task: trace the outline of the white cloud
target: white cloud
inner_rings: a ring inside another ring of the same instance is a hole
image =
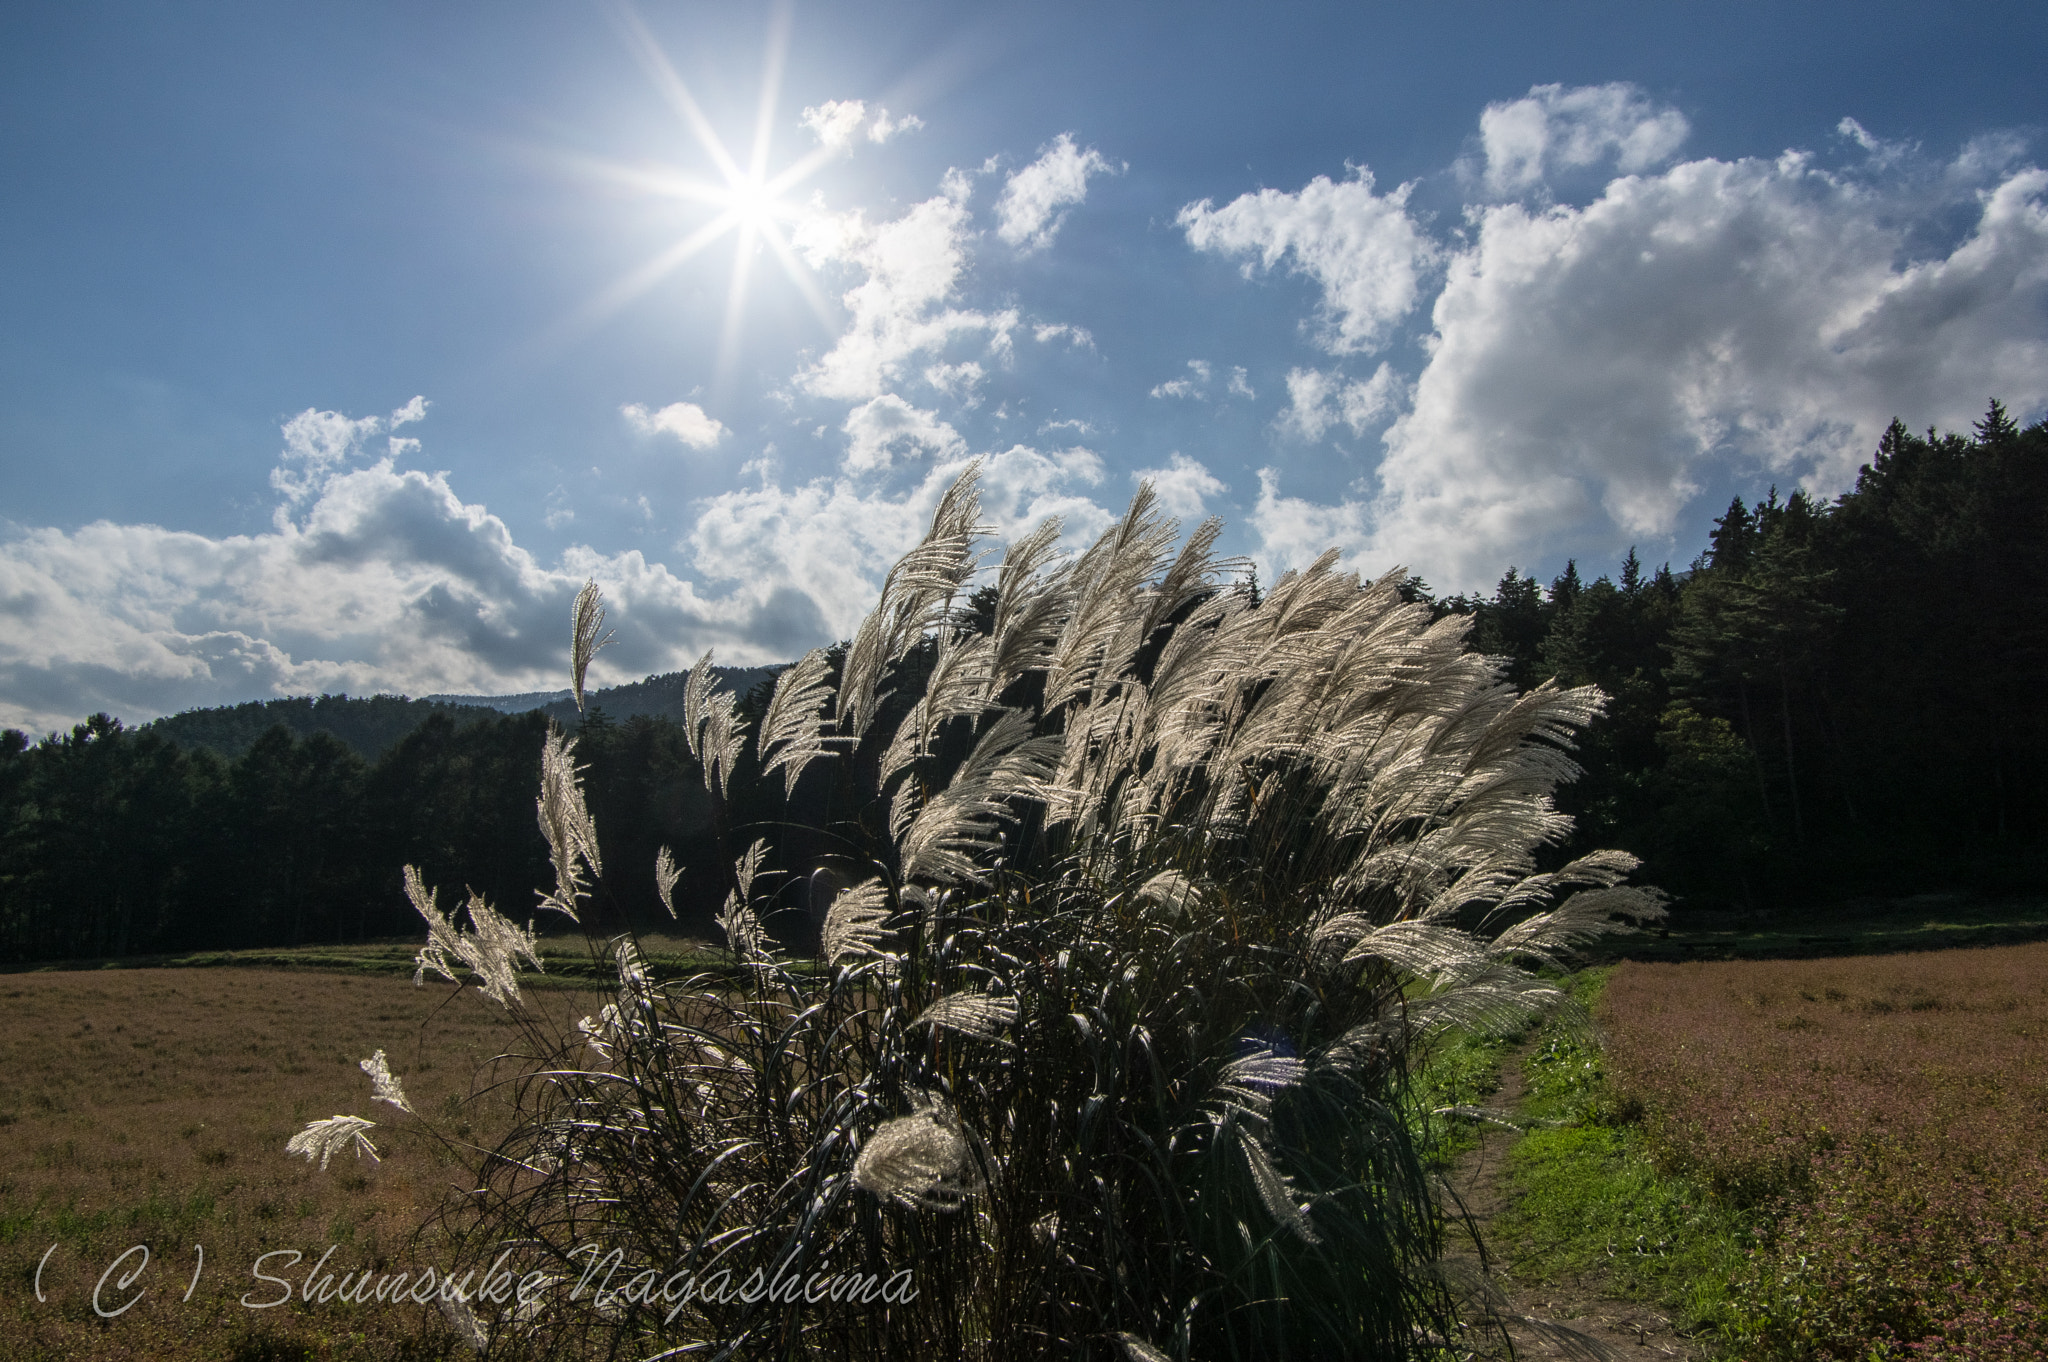
[[[1061,133],[1033,163],[1010,175],[997,205],[998,235],[1004,242],[1028,254],[1048,246],[1065,220],[1065,210],[1085,200],[1087,179],[1092,175],[1121,173],[1119,167],[1105,158],[1095,148],[1079,149],[1070,134]]]
[[[850,440],[842,466],[848,474],[863,474],[887,470],[898,452],[944,457],[961,453],[965,444],[953,428],[930,411],[918,409],[894,394],[883,394],[853,409],[842,428]]]
[[[1681,512],[1715,468],[1830,494],[1847,486],[1893,415],[1962,430],[1994,392],[2023,414],[2048,403],[2048,173],[2021,169],[1957,202],[1931,197],[1958,172],[1950,165],[1916,178],[1830,175],[1793,152],[1775,160],[1694,160],[1657,175],[1618,179],[1585,208],[1499,205],[1477,215],[1475,240],[1452,259],[1433,313],[1435,336],[1410,409],[1387,430],[1369,546],[1381,562],[1404,561],[1450,589],[1486,586],[1508,563],[1673,535]],[[1976,210],[1976,224],[1953,249],[1913,252],[1917,231],[1964,204]]]
[[[1037,324],[1033,329],[1034,339],[1042,345],[1064,337],[1072,347],[1080,349],[1094,349],[1093,335],[1085,328],[1067,324]]]
[[[1211,367],[1205,360],[1191,359],[1186,362],[1191,376],[1159,383],[1150,390],[1149,396],[1155,398],[1163,397],[1184,399],[1199,396],[1204,392],[1212,372]]]
[[[1281,429],[1310,442],[1319,441],[1328,429],[1341,420],[1356,435],[1362,435],[1369,425],[1394,410],[1404,398],[1403,384],[1384,361],[1369,379],[1348,381],[1335,371],[1293,368],[1286,377],[1290,401],[1276,420]]]
[[[644,436],[665,434],[673,437],[689,448],[710,449],[728,432],[725,426],[694,403],[678,402],[654,411],[639,403],[623,405],[620,409],[628,424],[637,433]]]
[[[423,396],[415,396],[387,417],[350,418],[338,413],[307,408],[286,422],[282,428],[285,444],[278,467],[271,472],[271,486],[286,495],[288,505],[302,501],[324,484],[325,479],[347,463],[365,455],[365,445],[372,437],[424,419],[429,403]],[[419,449],[418,440],[394,436],[387,439],[386,454],[396,459]]]
[[[847,154],[862,140],[878,144],[886,142],[894,135],[923,128],[924,122],[913,114],[892,121],[886,108],[877,107],[871,117],[863,100],[834,100],[802,110],[800,125],[812,131],[826,150],[836,154]]]
[[[1151,481],[1159,497],[1161,506],[1167,513],[1184,521],[1200,519],[1205,515],[1206,498],[1223,494],[1229,489],[1198,461],[1179,452],[1173,452],[1166,467],[1135,470],[1131,475],[1133,482]]]
[[[102,709],[133,722],[189,707],[311,691],[497,693],[558,687],[564,681],[569,604],[587,575],[603,585],[619,639],[593,666],[600,683],[687,667],[709,645],[728,663],[783,661],[849,632],[872,601],[886,567],[922,533],[938,496],[967,462],[958,452],[927,469],[908,493],[867,492],[843,476],[785,490],[772,484],[772,464],[760,461],[761,486],[708,499],[682,545],[700,576],[721,583],[715,596],[634,550],[610,555],[574,546],[549,567],[518,545],[502,519],[458,498],[445,475],[397,470],[387,457],[363,468],[331,467],[301,509],[262,534],[214,538],[147,525],[91,524],[74,532],[35,528],[0,545],[0,723],[44,731]],[[1057,514],[1079,535],[1097,535],[1112,518],[1087,495],[1105,479],[1101,459],[1084,448],[1042,451],[1019,445],[984,459],[986,517],[1005,535]],[[304,448],[323,449],[313,431],[342,440],[363,423],[318,411],[295,428]]]
[[[1249,382],[1247,369],[1241,366],[1233,366],[1227,390],[1230,395],[1243,397],[1249,400],[1254,400],[1256,395]]]
[[[1267,583],[1286,571],[1305,568],[1329,548],[1336,547],[1355,560],[1371,545],[1370,512],[1366,506],[1353,500],[1324,505],[1279,494],[1279,470],[1269,467],[1259,469],[1260,493],[1249,520],[1260,544],[1255,556]],[[1367,571],[1381,570],[1367,565]]]
[[[698,569],[709,577],[747,582],[784,602],[808,602],[817,624],[802,648],[850,635],[873,602],[887,568],[924,533],[939,497],[968,463],[960,456],[933,465],[915,485],[900,493],[864,488],[850,477],[820,479],[788,488],[770,484],[708,498],[686,544]],[[1053,515],[1063,519],[1070,541],[1087,541],[1105,530],[1115,517],[1091,499],[1085,489],[1101,485],[1105,476],[1101,458],[1085,448],[1045,451],[1018,445],[983,457],[982,494],[984,520],[995,527],[998,540],[1007,539]],[[793,636],[784,657],[801,652]]]
[[[796,386],[812,396],[857,402],[872,399],[901,377],[905,363],[917,355],[939,353],[959,338],[986,335],[988,355],[1001,361],[1010,354],[1011,334],[1021,322],[1015,308],[991,313],[943,306],[954,293],[965,266],[965,245],[970,233],[970,214],[962,201],[944,195],[921,202],[893,221],[872,225],[861,212],[816,214],[797,225],[793,240],[815,269],[837,262],[862,271],[866,278],[842,297],[851,315],[848,328],[829,352],[797,375]]]
[[[945,363],[928,366],[923,373],[924,379],[931,387],[972,407],[978,403],[978,389],[986,377],[986,372],[980,363],[970,360],[957,363]]]
[[[573,522],[575,518],[575,511],[568,503],[568,494],[565,487],[559,485],[548,495],[543,520],[548,530],[559,530],[562,526]]]
[[[610,556],[575,549],[550,569],[515,544],[502,520],[457,498],[444,475],[397,471],[388,460],[328,476],[299,520],[285,519],[270,532],[217,539],[152,526],[96,522],[73,532],[38,528],[0,546],[0,722],[45,731],[104,709],[132,722],[188,707],[310,691],[500,692],[555,687],[565,673],[567,608],[587,572],[606,584],[621,642],[600,663],[607,678],[688,666],[693,646],[748,638],[755,604],[740,592],[714,603],[634,551]]]
[[[941,191],[943,195],[963,205],[972,198],[976,179],[994,174],[1000,168],[1000,157],[990,156],[978,167],[966,169],[951,166],[941,178]]]
[[[1486,162],[1485,178],[1488,189],[1499,196],[1516,194],[1539,185],[1550,170],[1589,167],[1613,155],[1622,174],[1637,174],[1661,164],[1674,155],[1690,131],[1688,121],[1676,110],[1658,107],[1634,84],[1620,82],[1567,89],[1557,84],[1534,86],[1524,98],[1488,105],[1480,117],[1480,134]]]
[[[1312,277],[1322,288],[1320,343],[1334,354],[1369,352],[1380,348],[1417,301],[1422,273],[1439,258],[1439,248],[1422,232],[1405,207],[1413,185],[1402,185],[1387,195],[1374,195],[1372,173],[1354,166],[1352,178],[1338,184],[1320,175],[1294,195],[1268,189],[1241,196],[1219,210],[1208,199],[1183,207],[1177,219],[1193,249],[1255,257],[1243,266],[1246,277],[1290,259],[1292,271]]]
[[[881,144],[898,134],[922,129],[925,125],[923,120],[914,114],[907,114],[892,121],[886,108],[878,106],[874,117],[868,126],[868,137],[871,142]]]

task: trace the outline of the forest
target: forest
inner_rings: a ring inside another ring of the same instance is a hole
[[[1513,685],[1596,683],[1610,699],[1575,754],[1585,773],[1560,796],[1577,827],[1559,860],[1594,846],[1624,847],[1644,860],[1637,879],[1671,893],[1675,910],[1797,915],[1821,905],[1934,891],[1993,894],[2037,887],[2048,864],[2048,719],[2048,422],[2021,429],[1995,400],[1968,437],[1891,425],[1851,490],[1830,502],[1801,493],[1732,502],[1691,564],[1647,569],[1632,549],[1616,575],[1585,580],[1574,562],[1547,585],[1510,568],[1491,596],[1437,596],[1417,577],[1404,585],[1409,600],[1471,620],[1469,639]],[[580,718],[565,701],[520,714],[401,697],[289,699],[201,711],[131,728],[103,713],[39,740],[14,729],[0,733],[0,963],[102,958],[203,949],[328,943],[416,933],[419,922],[400,889],[401,866],[417,864],[429,882],[470,886],[522,921],[551,873],[534,806],[541,743],[551,718],[569,716],[606,862],[593,905],[599,927],[655,902],[653,860],[665,844],[687,871],[675,897],[681,930],[712,938],[723,870],[695,883],[687,868],[719,865],[756,836],[769,839],[798,894],[844,813],[821,772],[790,790],[743,754],[718,819],[678,721],[682,675],[599,692]],[[744,668],[728,677],[756,721],[770,698],[772,671]],[[1255,580],[1216,588],[1258,592]]]

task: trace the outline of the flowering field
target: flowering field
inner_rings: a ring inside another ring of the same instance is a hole
[[[1759,1357],[2007,1359],[2048,1357],[2048,1055],[2048,943],[1992,949],[1824,960],[1620,965],[1609,981],[1598,1013],[1610,1034],[1609,1074],[1617,1089],[1640,1107],[1658,1162],[1754,1209],[1768,1230],[1734,1288],[1747,1346]]]
[[[309,1120],[368,1107],[369,1085],[356,1062],[383,1047],[419,1110],[469,1138],[494,1143],[510,1113],[488,1099],[467,1102],[477,1065],[505,1045],[499,1010],[440,986],[415,991],[409,979],[235,969],[25,973],[0,979],[0,1356],[13,1359],[438,1357],[457,1348],[439,1315],[425,1306],[246,1306],[241,1298],[274,1299],[280,1289],[253,1276],[259,1254],[298,1249],[303,1260],[270,1259],[269,1272],[298,1281],[331,1244],[330,1268],[432,1263],[434,1244],[414,1237],[453,1179],[441,1149],[405,1136],[401,1114],[370,1132],[386,1162],[340,1156],[325,1173],[285,1154],[285,1141]],[[149,1261],[134,1253],[101,1283],[116,1258],[141,1243]]]

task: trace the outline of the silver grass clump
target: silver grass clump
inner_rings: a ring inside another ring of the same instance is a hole
[[[586,581],[575,599],[572,609],[572,636],[571,659],[572,690],[579,712],[585,708],[585,672],[597,652],[612,642],[616,631],[605,630],[606,612],[600,591],[593,579]]]
[[[734,894],[729,892],[721,910],[714,920],[725,936],[729,948],[737,959],[750,964],[765,963],[771,952],[767,935],[754,908]]]
[[[580,902],[589,897],[586,870],[592,875],[602,875],[602,863],[595,828],[586,807],[574,755],[575,742],[550,719],[542,750],[540,796],[537,802],[539,825],[548,843],[556,878],[556,889],[541,896],[539,907],[560,912],[577,921]]]
[[[385,1052],[380,1048],[369,1058],[359,1062],[359,1067],[373,1082],[373,1100],[386,1102],[411,1114],[413,1109],[406,1098],[400,1080],[390,1070]]]
[[[617,1003],[607,1003],[595,1017],[586,1015],[577,1022],[578,1029],[584,1038],[586,1046],[602,1060],[608,1061],[612,1058],[614,1047],[623,1043],[626,1037],[627,1028]]]
[[[914,1019],[912,1026],[931,1026],[986,1040],[1001,1041],[1003,1031],[1015,1023],[1020,1012],[1015,998],[997,997],[974,991],[963,991],[946,996],[929,1006]]]
[[[438,891],[427,888],[416,867],[404,866],[403,879],[407,895],[429,927],[429,941],[416,957],[415,987],[421,986],[428,968],[454,983],[462,982],[453,967],[458,963],[471,969],[484,996],[508,1008],[519,998],[518,961],[523,958],[537,971],[544,972],[532,926],[522,930],[496,912],[479,896],[472,893],[466,906],[471,928],[464,932],[436,907]]]
[[[819,711],[832,694],[827,679],[829,663],[825,650],[815,649],[780,675],[762,723],[757,745],[764,758],[763,775],[783,770],[786,796],[792,795],[805,766],[828,750]]]
[[[752,904],[752,890],[767,849],[766,840],[757,839],[734,865],[735,889],[729,892],[721,911],[715,920],[727,938],[728,945],[737,959],[756,966],[773,963],[774,946]]]
[[[681,876],[681,872],[675,862],[670,848],[664,845],[657,852],[655,868],[655,879],[658,895],[664,908],[673,919],[677,916],[673,900],[673,891]]]
[[[835,716],[843,735],[857,743],[876,716],[885,670],[945,621],[949,606],[964,591],[978,560],[972,543],[985,529],[978,523],[977,460],[941,498],[928,535],[887,573],[877,608],[864,620],[850,644],[843,664]]]
[[[1567,1001],[1536,973],[1595,937],[1660,915],[1659,896],[1624,883],[1633,859],[1601,851],[1551,870],[1570,825],[1551,797],[1576,771],[1570,744],[1604,703],[1593,688],[1513,688],[1464,642],[1466,624],[1401,599],[1402,572],[1361,580],[1329,553],[1259,596],[1236,586],[1213,520],[1182,539],[1149,485],[1096,542],[1062,558],[1056,520],[1014,539],[981,597],[977,469],[956,480],[838,659],[816,650],[780,675],[756,733],[704,654],[684,686],[684,734],[703,771],[720,846],[752,836],[762,780],[790,799],[830,788],[823,864],[796,864],[816,917],[781,912],[762,839],[701,869],[723,880],[728,967],[693,980],[656,982],[630,939],[592,941],[593,959],[616,967],[619,993],[569,1032],[519,1089],[526,1120],[482,1171],[476,1243],[518,1242],[555,1276],[578,1279],[577,1244],[616,1241],[648,1261],[746,1270],[787,1260],[885,1273],[915,1258],[919,1299],[887,1311],[689,1304],[668,1315],[611,1291],[599,1312],[538,1314],[538,1349],[769,1355],[1026,1357],[1120,1349],[1139,1359],[1278,1355],[1428,1357],[1456,1351],[1466,1304],[1439,1267],[1448,1226],[1403,1111],[1413,1064],[1449,1028],[1507,1031]],[[559,880],[547,903],[573,913],[601,868],[567,738],[549,733],[541,805]],[[431,933],[421,969],[480,956],[417,889]],[[769,931],[796,916],[817,929],[815,963]],[[496,954],[488,994],[516,996],[510,942]],[[655,890],[672,916],[680,867],[660,849]],[[783,857],[817,856],[786,837]]]
[[[853,1184],[877,1196],[919,1209],[944,1212],[959,1209],[969,1198],[986,1193],[986,1183],[976,1166],[975,1152],[954,1113],[943,1102],[929,1102],[921,1112],[883,1122],[868,1136],[852,1169]]]
[[[317,1157],[320,1169],[325,1172],[334,1154],[353,1148],[358,1158],[366,1154],[375,1162],[381,1162],[375,1147],[364,1132],[375,1127],[375,1123],[356,1116],[339,1114],[330,1118],[313,1122],[287,1142],[286,1150],[289,1155],[300,1155],[311,1161]]]
[[[923,805],[901,834],[900,865],[904,879],[943,882],[980,882],[988,853],[996,849],[999,826],[1017,818],[1019,801],[1036,799],[1055,773],[1063,740],[1055,734],[1032,738],[1029,716],[1008,710],[987,728],[952,781]]]
[[[1127,1331],[1121,1331],[1117,1336],[1119,1342],[1131,1362],[1173,1362],[1168,1354],[1146,1341]]]
[[[879,879],[871,879],[837,893],[827,913],[821,935],[820,955],[832,966],[857,956],[878,955],[889,915],[887,885]]]
[[[708,650],[690,672],[684,690],[684,732],[690,751],[702,765],[707,790],[722,797],[727,793],[732,772],[744,748],[746,732],[737,712],[737,697],[730,691],[711,692],[710,687],[714,679],[713,652]]]

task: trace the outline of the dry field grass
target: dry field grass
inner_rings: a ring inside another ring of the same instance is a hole
[[[2004,948],[1826,960],[1620,965],[1609,980],[1599,1012],[1612,1037],[1608,1070],[1617,1089],[1643,1104],[1646,1127],[1662,1162],[1762,1211],[1771,1229],[1737,1288],[1760,1354],[1809,1358],[2031,1359],[2048,1356],[2048,1050],[2048,942]]]
[[[271,1274],[299,1278],[331,1244],[330,1268],[396,1270],[434,1264],[435,1242],[419,1230],[462,1177],[457,1161],[441,1147],[407,1132],[413,1118],[370,1100],[370,1085],[356,1063],[382,1047],[417,1110],[456,1137],[492,1145],[509,1122],[509,1108],[493,1094],[472,1095],[479,1066],[519,1042],[498,1007],[443,983],[415,990],[407,978],[233,969],[181,969],[0,974],[0,1323],[0,1354],[11,1359],[197,1359],[422,1358],[456,1355],[453,1336],[430,1306],[287,1305],[249,1310],[241,1299],[270,1300],[278,1290],[252,1276],[258,1254],[285,1248],[305,1253],[296,1274],[272,1258]],[[372,1118],[383,1164],[341,1155],[326,1172],[285,1154],[285,1141],[307,1123],[339,1112]],[[137,1243],[149,1246],[148,1266],[126,1292],[118,1284],[139,1254],[107,1281],[100,1304],[113,1309],[142,1289],[143,1297],[118,1318],[101,1319],[92,1307],[96,1283],[117,1257]],[[576,993],[550,990],[529,1000],[566,1016],[590,1010]],[[198,1261],[195,1245],[204,1246],[204,1272],[185,1301]],[[45,1302],[36,1300],[36,1267],[53,1243],[40,1283]]]

